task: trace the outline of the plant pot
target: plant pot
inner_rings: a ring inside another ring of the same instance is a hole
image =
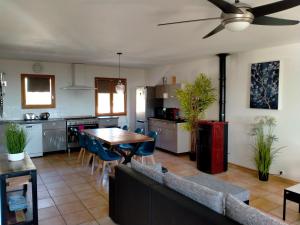
[[[24,152],[20,153],[14,154],[9,154],[8,152],[8,160],[11,161],[19,161],[24,159]]]
[[[196,153],[194,152],[190,152],[189,157],[191,161],[196,161]]]
[[[261,181],[268,181],[269,173],[265,174],[261,173],[263,172],[258,171],[259,179]]]

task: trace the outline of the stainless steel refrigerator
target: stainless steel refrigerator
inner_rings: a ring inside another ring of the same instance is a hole
[[[155,87],[145,86],[143,87],[137,87],[136,92],[136,128],[140,128],[144,129],[146,134],[148,133],[148,118],[150,117],[154,117],[155,115],[155,108],[158,107],[163,107],[163,99],[161,99],[155,98]]]

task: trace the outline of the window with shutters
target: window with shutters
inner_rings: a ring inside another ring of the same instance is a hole
[[[96,115],[99,116],[126,115],[126,92],[127,88],[126,83],[126,79],[112,78],[95,78],[95,88],[96,86],[95,95]],[[115,87],[117,84],[120,79],[125,86],[125,93],[116,93]]]
[[[21,94],[22,108],[25,109],[51,108],[55,108],[55,76],[53,75],[47,75],[25,74],[21,74]]]

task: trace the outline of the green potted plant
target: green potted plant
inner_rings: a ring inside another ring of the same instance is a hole
[[[8,159],[11,161],[16,161],[24,159],[24,148],[26,147],[27,141],[27,136],[23,128],[22,129],[19,125],[12,123],[11,123],[7,125],[5,132],[6,143],[8,154]]]
[[[254,149],[254,159],[258,172],[259,180],[264,181],[268,181],[269,171],[274,158],[283,147],[278,148],[274,147],[274,143],[278,140],[277,136],[273,133],[276,127],[276,121],[274,117],[266,116],[257,117],[255,121],[252,125],[251,134],[254,138],[253,151]]]
[[[196,79],[194,83],[187,83],[183,89],[178,89],[176,93],[177,99],[179,100],[183,114],[187,122],[184,126],[185,129],[191,132],[191,145],[190,160],[196,160],[197,138],[197,132],[198,124],[199,120],[203,118],[204,112],[216,99],[216,90],[212,86],[211,79],[207,78],[205,74],[201,73]]]

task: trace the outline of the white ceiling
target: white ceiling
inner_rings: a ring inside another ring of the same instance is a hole
[[[24,59],[76,63],[87,63],[105,65],[113,65],[117,63],[116,52],[121,51],[125,54],[121,57],[122,65],[137,67],[150,67],[163,64],[174,63],[184,60],[224,52],[234,52],[291,43],[300,42],[300,25],[287,27],[252,26],[243,32],[233,33],[228,31],[224,31],[204,41],[202,37],[216,27],[220,21],[209,21],[160,27],[156,24],[164,22],[220,16],[221,11],[205,0],[0,0],[0,58]],[[300,6],[274,15],[278,17],[300,20]],[[255,6],[274,2],[274,0],[244,0],[243,2]]]

